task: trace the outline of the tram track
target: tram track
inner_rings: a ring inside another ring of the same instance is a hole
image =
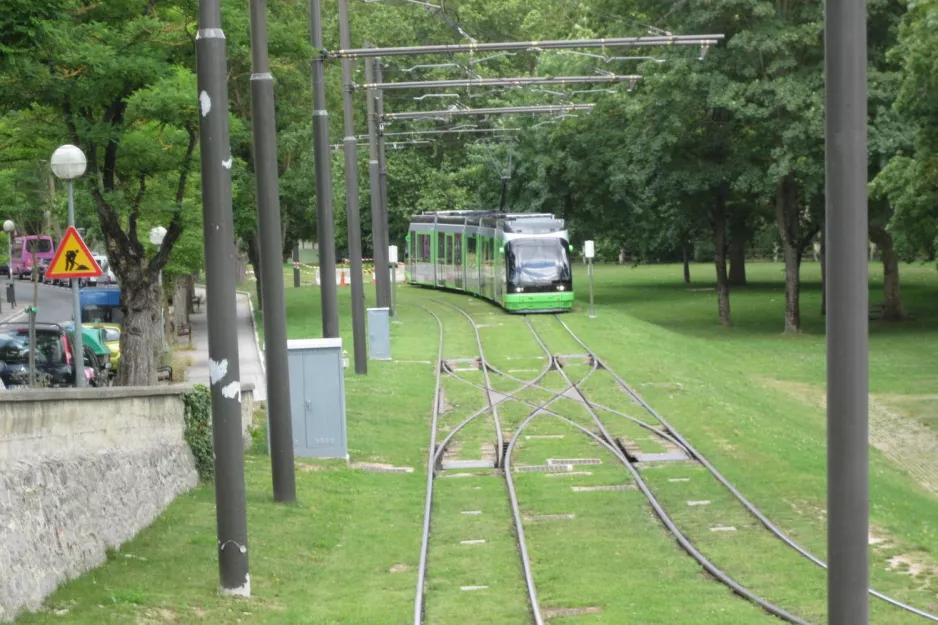
[[[531,618],[536,625],[544,625],[519,504],[518,490],[512,471],[513,456],[523,432],[538,416],[550,416],[568,425],[609,452],[622,464],[658,518],[684,551],[711,575],[738,595],[766,612],[787,622],[808,625],[807,621],[775,605],[738,583],[704,556],[678,528],[636,467],[636,459],[609,431],[603,418],[612,415],[626,420],[682,451],[688,458],[700,464],[776,537],[818,566],[826,568],[825,564],[787,536],[738,491],[724,476],[671,425],[649,405],[556,315],[552,316],[570,338],[584,350],[589,366],[588,372],[576,381],[565,370],[563,359],[554,354],[526,315],[525,322],[544,354],[546,362],[534,378],[526,380],[493,365],[487,358],[478,325],[470,314],[449,302],[428,298],[426,299],[460,313],[472,327],[479,356],[478,365],[482,372],[482,382],[473,381],[447,365],[443,353],[444,330],[440,316],[421,305],[435,318],[440,329],[440,342],[430,451],[428,462],[427,494],[417,596],[415,602],[415,625],[423,625],[423,620],[434,481],[446,448],[463,428],[477,418],[491,412],[496,429],[496,468],[502,469],[511,506],[518,551],[526,584]],[[486,405],[462,421],[439,444],[437,435],[442,380],[448,378],[485,393]],[[597,372],[608,373],[616,386],[653,418],[651,422],[593,400],[583,385]],[[516,403],[530,410],[505,443],[503,422],[498,418],[498,405]],[[562,399],[575,401],[587,410],[595,430],[569,417],[569,410],[551,406]],[[937,623],[937,617],[870,588],[871,594],[890,604]],[[554,370],[563,380],[563,389],[546,387],[543,380]],[[548,395],[547,399],[535,401],[518,395],[527,390],[540,391]],[[516,388],[510,391],[494,389],[493,376],[514,384]]]
[[[726,477],[673,426],[647,403],[642,397],[613,370],[557,315],[553,315],[554,319],[574,341],[582,347],[597,364],[599,368],[606,372],[614,381],[635,403],[639,405],[660,424],[660,428],[625,413],[592,402],[580,387],[581,383],[576,384],[577,389],[591,413],[595,414],[594,409],[599,409],[625,418],[678,446],[694,460],[699,463],[725,488],[732,494],[734,498],[776,538],[814,564],[826,570],[827,564],[791,538],[779,528],[735,487]],[[938,616],[905,603],[869,587],[869,594],[891,605],[933,622],[938,622]],[[609,443],[613,440],[597,417],[597,424],[603,431],[603,435]]]
[[[515,482],[512,473],[512,455],[520,437],[530,422],[540,415],[553,416],[598,443],[622,463],[658,517],[684,550],[712,575],[736,593],[771,614],[796,625],[810,625],[806,621],[765,600],[736,582],[701,554],[680,531],[663,508],[623,450],[615,442],[580,387],[601,368],[601,363],[587,347],[591,367],[585,376],[575,382],[569,377],[559,358],[555,357],[525,316],[528,327],[547,359],[545,366],[534,380],[524,381],[494,367],[488,362],[477,325],[470,314],[456,306],[437,300],[431,300],[455,310],[463,315],[473,328],[480,357],[480,367],[484,372],[484,384],[477,384],[450,371],[449,375],[484,392],[489,399],[489,406],[473,414],[450,433],[438,447],[427,469],[435,470],[448,443],[462,427],[488,410],[497,411],[497,406],[490,400],[493,389],[489,370],[519,385],[517,389],[504,395],[503,401],[517,401],[532,409],[515,430],[503,454],[499,458],[509,495],[519,552],[522,562],[531,613],[536,625],[544,624],[529,556]],[[562,399],[571,399],[570,392],[576,395],[589,412],[600,433],[593,432],[549,406]],[[517,393],[529,388],[534,388],[551,393],[546,401],[536,402],[516,397]],[[539,384],[550,371],[558,371],[564,382],[564,388],[560,390],[545,388]],[[636,422],[673,443],[683,447],[677,439],[651,425],[632,418]],[[421,571],[417,601],[420,606],[423,600],[421,589],[425,579],[426,551],[421,554]],[[427,503],[426,543],[428,543],[430,504]],[[428,477],[428,502],[432,499],[432,477]],[[415,625],[421,625],[423,621],[415,616]],[[415,615],[422,613],[415,609]]]

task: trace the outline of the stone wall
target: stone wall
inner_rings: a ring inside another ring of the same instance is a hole
[[[0,622],[10,621],[23,609],[35,609],[61,583],[102,563],[108,547],[118,547],[151,523],[177,495],[198,484],[194,460],[183,438],[184,414],[182,395],[192,386],[178,385],[140,388],[66,389],[29,392],[3,392],[0,396]],[[249,424],[253,406],[252,385],[246,384],[242,395],[244,421],[242,429],[245,446],[250,443]]]

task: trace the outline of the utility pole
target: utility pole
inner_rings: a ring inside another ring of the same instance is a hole
[[[869,517],[868,450],[868,280],[867,247],[868,235],[867,52],[866,7],[861,0],[828,0],[825,8],[826,226],[827,353],[828,537],[828,624],[833,625],[866,625],[869,621],[868,585],[869,579],[868,533]]]
[[[350,262],[354,356],[356,374],[362,375],[367,373],[367,360],[365,336],[364,301],[361,244],[361,229],[358,192],[358,170],[353,112],[352,60],[344,57],[341,62],[343,87],[345,166],[346,196],[347,202],[346,213]],[[348,0],[338,0],[340,46],[344,48],[350,47]]]
[[[268,393],[267,414],[269,426],[274,502],[296,502],[295,475],[288,361],[284,282],[282,267],[283,252],[281,234],[275,113],[274,82],[269,69],[266,6],[266,0],[250,0],[250,16],[253,72],[251,77],[252,119],[254,146],[254,165],[257,183],[258,231],[260,242],[260,266],[264,300],[263,315],[267,389]]]
[[[382,210],[382,192],[378,154],[378,124],[376,114],[376,101],[379,91],[373,90],[366,93],[369,137],[369,172],[373,250],[373,258],[375,271],[376,293],[376,307],[389,307],[383,296],[389,285],[388,266],[388,250],[384,243],[385,237],[383,233],[386,223]],[[365,73],[367,82],[374,82],[374,65],[378,60],[365,59]]]
[[[317,236],[318,237],[323,338],[339,338],[339,332],[336,275],[335,243],[332,198],[331,160],[328,119],[325,94],[321,0],[309,0],[310,28],[310,39],[315,55],[311,63],[313,102],[313,140],[315,168],[317,219]],[[295,251],[294,262],[298,262],[298,251]],[[299,279],[295,272],[295,280]]]
[[[241,400],[233,246],[234,236],[231,189],[231,172],[232,160],[229,137],[226,42],[221,26],[220,0],[200,0],[199,30],[196,39],[198,94],[200,118],[201,171],[204,226],[203,235],[205,253],[213,442],[216,474],[215,479],[217,542],[221,595],[250,597],[244,469],[241,435]]]
[[[381,247],[385,250],[389,250],[389,206],[387,173],[386,148],[384,134],[381,127],[381,121],[384,109],[383,98],[383,91],[376,90],[376,108],[378,127],[378,153],[379,175],[380,205],[382,236]],[[382,62],[381,57],[375,57],[375,81],[381,84],[383,79]],[[391,293],[387,286],[381,294],[381,300],[378,304],[379,307],[391,307]],[[394,278],[396,285],[396,277]]]

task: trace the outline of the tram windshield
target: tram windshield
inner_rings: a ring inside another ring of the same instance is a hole
[[[505,246],[506,267],[508,271],[508,280],[512,285],[527,287],[547,287],[562,282],[571,281],[571,271],[566,241],[558,238],[524,238],[510,241]]]

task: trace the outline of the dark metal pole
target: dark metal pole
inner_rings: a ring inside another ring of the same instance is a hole
[[[219,0],[201,0],[199,26],[196,42],[198,86],[199,91],[201,164],[208,326],[212,412],[217,530],[217,544],[222,595],[250,596],[243,450],[241,436],[241,400],[236,310],[234,240],[231,187],[232,159],[229,140],[226,41],[222,30]]]
[[[85,377],[84,364],[84,350],[80,312],[80,279],[73,278],[70,280],[73,302],[73,311],[75,335],[74,344],[76,353],[72,355],[75,363],[75,378],[76,388],[82,388],[88,385]],[[73,190],[73,180],[67,179],[68,203],[68,218],[69,226],[75,227],[74,195]]]
[[[866,625],[869,621],[868,589],[869,577],[868,538],[869,495],[868,486],[868,268],[866,255],[868,238],[867,153],[867,52],[865,4],[859,0],[828,0],[825,12],[826,145],[826,248],[827,329],[828,560],[828,622],[832,625]]]
[[[381,245],[387,256],[390,243],[389,234],[389,206],[386,149],[384,134],[379,125],[378,134],[378,153],[381,226]],[[394,281],[391,285],[387,285],[381,296],[381,301],[378,305],[382,307],[392,307],[390,288],[392,284],[396,289],[396,277],[391,277]],[[382,90],[376,92],[376,111],[378,116],[377,120],[380,120],[384,110],[384,95]],[[382,58],[378,57],[375,61],[375,80],[379,83],[383,82]]]
[[[301,273],[299,263],[299,243],[295,243],[292,250],[293,276],[294,288],[299,288],[301,285]],[[279,261],[278,266],[279,268]]]
[[[385,56],[402,56],[428,54],[448,54],[465,52],[518,51],[532,51],[552,49],[570,49],[596,47],[604,48],[619,47],[646,47],[680,45],[694,45],[707,46],[716,45],[726,37],[722,34],[709,34],[705,35],[679,35],[570,40],[524,41],[459,44],[439,44],[423,46],[351,49],[340,42],[342,49],[330,53],[330,57],[346,59]]]
[[[367,101],[369,144],[369,180],[370,184],[373,257],[375,271],[376,293],[376,307],[388,307],[389,303],[385,301],[384,295],[389,286],[388,267],[388,250],[384,244],[382,210],[382,191],[380,177],[378,155],[378,145],[376,109],[376,95],[379,91],[370,91],[366,93]],[[371,83],[374,79],[374,61],[366,58],[365,63],[366,80]]]
[[[284,283],[282,267],[283,256],[278,181],[278,158],[276,136],[274,82],[269,70],[266,16],[266,0],[250,0],[250,14],[253,72],[251,77],[252,115],[254,147],[254,165],[257,183],[258,231],[260,242],[260,266],[264,300],[263,315],[267,389],[268,395],[267,412],[269,426],[274,502],[292,502],[296,500],[295,474],[288,361]]]
[[[367,373],[367,360],[365,334],[364,301],[361,244],[361,229],[358,190],[358,169],[353,112],[352,59],[344,58],[341,62],[343,89],[345,163],[347,236],[350,259],[350,271],[355,372],[360,375]],[[350,46],[348,0],[338,0],[340,45],[344,47]]]
[[[29,325],[29,343],[30,347],[29,356],[29,388],[35,388],[36,382],[36,327],[38,303],[38,268],[36,247],[35,245],[32,254],[33,304],[30,310]],[[24,248],[28,243],[28,239],[24,239]]]
[[[311,63],[313,99],[313,136],[315,168],[317,219],[323,338],[339,338],[339,331],[336,274],[334,223],[332,194],[331,158],[322,51],[323,47],[321,0],[310,0],[310,37],[312,48],[316,54]],[[298,263],[298,255],[294,260]]]

